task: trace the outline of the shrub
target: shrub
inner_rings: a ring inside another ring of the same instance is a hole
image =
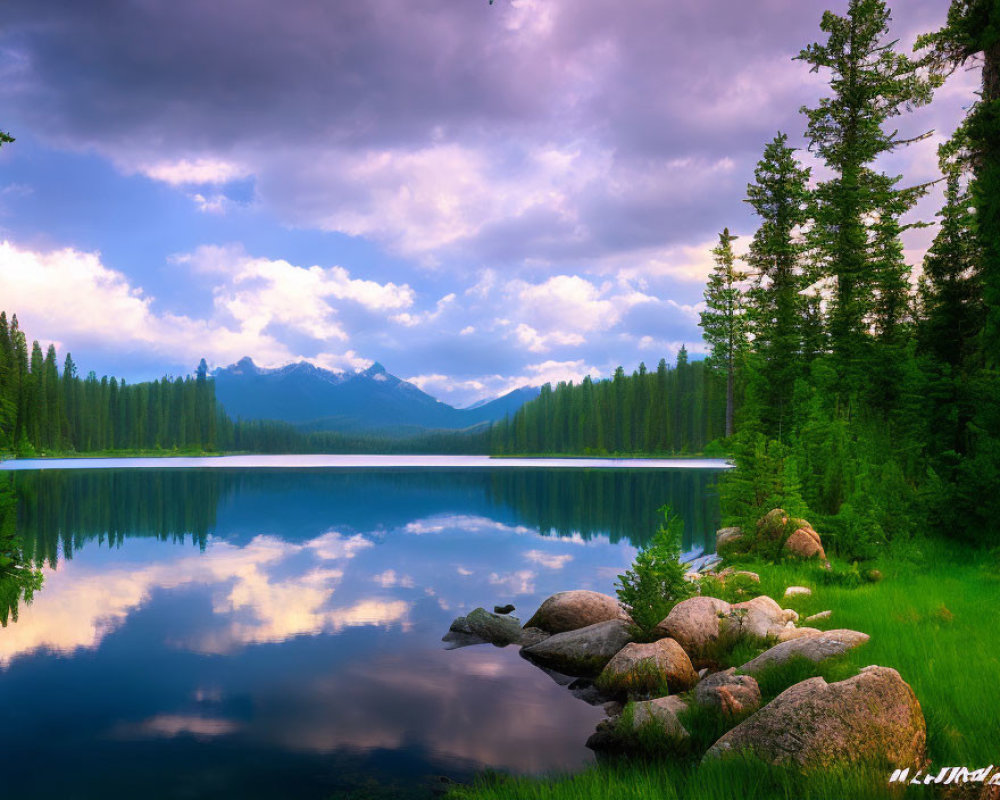
[[[654,628],[666,616],[676,603],[695,593],[693,586],[684,579],[685,567],[680,563],[682,522],[679,516],[673,514],[669,506],[664,506],[659,509],[665,519],[649,543],[638,552],[631,568],[617,578],[616,591],[619,600],[629,613],[641,637],[650,637]]]

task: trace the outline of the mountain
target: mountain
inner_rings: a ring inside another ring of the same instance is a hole
[[[258,367],[248,356],[230,366],[216,369],[213,373],[217,399],[232,418],[282,420],[306,430],[329,430],[344,431],[377,430],[399,433],[415,432],[428,429],[464,429],[503,419],[539,393],[537,388],[520,388],[499,398],[465,409],[457,409],[430,396],[415,386],[389,373],[377,362],[366,370],[353,373],[335,373],[302,361],[273,369]]]

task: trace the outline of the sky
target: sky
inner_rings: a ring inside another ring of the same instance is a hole
[[[253,0],[6,0],[0,24],[0,127],[18,140],[0,150],[0,307],[16,313],[28,336],[70,352],[80,368],[135,380],[191,373],[201,357],[218,367],[248,356],[268,367],[304,359],[333,370],[359,370],[374,362],[458,407],[524,385],[610,375],[616,366],[672,362],[682,344],[696,357],[704,352],[697,320],[712,246],[725,225],[747,245],[756,223],[742,198],[764,145],[780,130],[804,148],[802,107],[823,97],[826,79],[792,57],[822,36],[818,23],[825,7],[843,13],[847,0],[495,0],[367,0],[363,3]],[[886,160],[885,168],[912,184],[937,178],[936,146],[954,130],[974,96],[978,75],[960,71],[937,95],[933,104],[897,120],[901,134],[936,133]],[[907,50],[918,34],[941,26],[946,0],[895,0],[893,34]],[[907,257],[916,266],[934,233],[926,228],[907,233]],[[941,196],[934,190],[912,217],[932,221]]]

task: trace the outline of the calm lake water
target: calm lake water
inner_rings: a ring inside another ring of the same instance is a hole
[[[306,798],[423,796],[444,777],[461,780],[487,768],[526,774],[579,769],[593,758],[583,743],[603,715],[520,657],[516,649],[480,645],[447,652],[440,640],[453,618],[478,606],[514,603],[523,622],[554,591],[582,587],[610,593],[617,575],[656,526],[656,507],[668,502],[686,518],[685,547],[694,552],[714,542],[718,505],[711,488],[722,462],[659,469],[633,462],[606,468],[555,468],[550,464],[471,463],[462,458],[391,467],[335,457],[332,464],[308,460],[179,464],[159,459],[144,469],[45,462],[43,471],[15,463],[24,551],[45,570],[45,586],[0,634],[0,796],[42,798]]]

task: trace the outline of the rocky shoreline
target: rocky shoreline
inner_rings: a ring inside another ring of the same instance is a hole
[[[872,665],[837,683],[816,676],[794,683],[764,705],[758,678],[797,662],[820,664],[867,643],[869,635],[848,629],[821,630],[806,624],[831,617],[827,610],[800,621],[798,613],[764,594],[736,604],[699,593],[676,604],[648,637],[642,637],[616,598],[588,590],[570,590],[550,596],[522,627],[509,605],[490,612],[481,608],[455,620],[444,639],[452,648],[481,643],[519,647],[522,655],[586,702],[604,707],[607,715],[586,744],[599,753],[631,752],[651,739],[688,757],[709,759],[748,754],[769,763],[809,770],[866,761],[890,768],[920,769],[926,765],[926,724],[917,696],[894,668]],[[783,541],[766,540],[798,557],[826,559],[818,534],[799,519]],[[730,580],[760,582],[755,574],[730,568],[711,573],[718,561],[706,556],[686,577],[698,586],[709,577],[718,584]],[[708,714],[723,734],[695,752],[687,720]],[[722,529],[717,536],[722,549],[749,544],[738,529]],[[778,508],[759,524],[790,528],[788,517]],[[758,653],[737,667],[725,665],[743,652]],[[789,586],[782,598],[808,593],[808,588]]]

